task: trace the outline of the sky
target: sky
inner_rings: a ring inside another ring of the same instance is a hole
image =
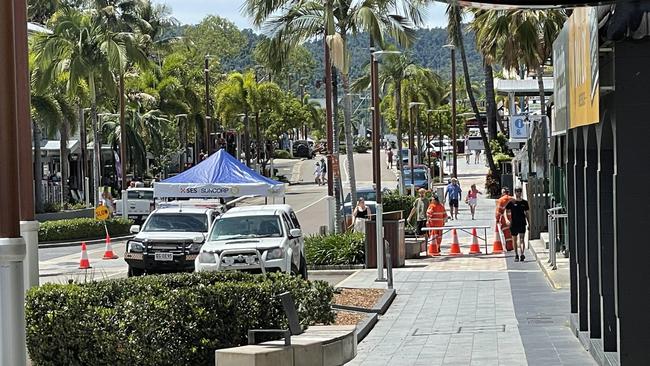
[[[253,28],[251,24],[247,18],[241,15],[240,10],[245,0],[154,0],[154,2],[166,4],[171,7],[173,16],[179,20],[182,24],[196,24],[207,15],[214,14],[226,18],[234,22],[240,29]],[[425,26],[429,28],[434,27],[446,27],[446,22],[445,11],[446,5],[441,3],[434,3],[428,7],[425,17]]]

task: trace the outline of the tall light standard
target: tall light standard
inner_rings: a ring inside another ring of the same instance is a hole
[[[379,90],[378,71],[378,56],[386,54],[394,54],[399,55],[402,51],[375,51],[375,47],[371,47],[371,75],[372,115],[372,131],[373,173],[375,178],[376,198],[376,219],[377,259],[378,281],[384,281],[383,267],[384,263],[383,242],[384,242],[383,221],[382,191],[381,180],[380,133],[381,128],[380,123]]]
[[[188,114],[177,114],[175,116],[179,129],[179,140],[182,146],[183,150],[180,156],[180,171],[184,171],[185,165],[187,161],[187,146],[188,124]],[[180,118],[185,118],[185,123],[182,129],[180,126]]]
[[[410,102],[409,105],[410,122],[409,125],[409,141],[410,153],[411,183],[411,187],[413,191],[411,194],[415,195],[414,170],[415,165],[414,162],[414,157],[416,153],[418,153],[419,145],[416,150],[414,138],[414,124],[416,124],[418,120],[419,108],[420,105],[426,104],[422,102]],[[413,114],[413,107],[415,107],[415,117]]]
[[[101,200],[101,193],[99,189],[101,186],[102,171],[101,146],[101,131],[103,123],[103,117],[119,117],[119,114],[111,113],[99,113],[97,116],[97,125],[93,126],[93,168],[93,177],[95,192],[95,206],[97,206]],[[122,171],[123,180],[125,175]]]
[[[448,48],[451,52],[451,81],[452,87],[451,94],[452,102],[451,100],[452,126],[452,154],[453,172],[452,177],[457,177],[457,160],[456,137],[456,70],[455,49],[455,45],[451,44],[443,45],[443,48]]]
[[[210,155],[210,125],[211,121],[210,112],[210,107],[209,84],[209,60],[211,57],[208,53],[204,59],[204,67],[205,89],[205,124],[204,128],[205,140],[205,144],[206,154]]]
[[[426,152],[428,163],[429,169],[431,169],[431,161],[430,156],[431,158],[430,149],[430,133],[431,135],[430,126],[430,122],[431,113],[435,111],[432,109],[428,109],[426,110],[427,114],[427,125],[426,130],[427,128],[426,135]],[[430,172],[433,173],[433,171]]]

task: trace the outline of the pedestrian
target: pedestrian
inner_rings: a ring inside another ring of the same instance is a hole
[[[479,164],[481,161],[481,151],[483,150],[475,150],[475,164]]]
[[[524,252],[525,248],[525,240],[526,226],[530,225],[529,208],[528,202],[522,198],[522,188],[515,188],[515,198],[509,201],[506,206],[506,210],[509,214],[510,220],[506,222],[510,229],[512,236],[515,252],[515,262],[519,261],[523,262],[525,258]]]
[[[415,200],[411,211],[407,219],[407,222],[410,222],[414,214],[416,218],[416,236],[418,241],[420,236],[424,236],[426,238],[426,233],[422,229],[426,226],[427,218],[427,210],[430,204],[429,200],[426,196],[426,191],[423,187],[418,190],[419,197]]]
[[[391,169],[392,169],[393,165],[393,153],[391,148],[389,146],[387,149],[387,156],[388,168]]]
[[[110,192],[109,188],[108,186],[104,186],[103,191],[101,197],[101,202],[104,206],[108,208],[109,214],[112,217],[114,210],[115,212],[114,203],[114,199]]]
[[[510,212],[506,212],[506,206],[512,199],[510,192],[508,187],[502,187],[502,196],[496,201],[495,217],[497,229],[500,228],[503,234],[505,242],[506,250],[509,251],[513,250],[512,237],[510,229],[508,223],[511,220],[508,216]]]
[[[355,208],[352,213],[353,220],[351,226],[354,231],[359,232],[365,233],[365,221],[369,218],[370,214],[369,208],[365,205],[365,201],[363,197],[358,197],[357,204]]]
[[[320,162],[321,164],[322,183],[323,184],[325,184],[327,181],[327,176],[328,178],[327,171],[327,164],[325,158],[321,158]]]
[[[453,177],[451,181],[447,186],[445,192],[445,200],[449,198],[450,215],[452,219],[458,219],[458,210],[459,202],[462,197],[462,190],[458,182],[457,178]]]
[[[468,147],[469,144],[469,140],[468,136],[466,136],[464,142],[465,152],[466,162],[469,166],[470,162],[470,151]]]
[[[444,206],[439,200],[438,196],[434,194],[428,208],[426,212],[427,221],[426,225],[430,228],[437,228],[430,231],[430,241],[434,244],[438,246],[438,253],[440,250],[440,245],[442,241],[442,227],[444,226],[448,216]]]
[[[206,156],[205,152],[201,149],[199,155],[199,161],[201,161],[205,160],[207,156]]]
[[[314,175],[315,177],[315,183],[320,186],[321,185],[322,173],[322,168],[320,164],[320,162],[316,162],[315,167]]]
[[[473,221],[475,218],[475,213],[477,202],[477,196],[478,194],[482,194],[482,192],[477,189],[475,184],[472,184],[470,189],[467,194],[465,201],[469,206],[471,211],[472,219]]]

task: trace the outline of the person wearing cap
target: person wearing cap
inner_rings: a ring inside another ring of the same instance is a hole
[[[446,187],[445,192],[445,201],[448,196],[449,198],[450,215],[452,219],[458,219],[458,212],[459,202],[462,197],[462,190],[459,184],[458,185],[458,181],[455,177],[451,179],[451,183]]]
[[[496,204],[495,215],[495,219],[497,227],[500,227],[505,239],[505,246],[507,251],[511,251],[514,249],[513,246],[512,237],[509,226],[509,213],[506,212],[506,206],[512,199],[510,192],[508,187],[502,187],[502,196],[497,200]]]
[[[416,235],[419,240],[419,237],[426,234],[422,230],[423,227],[425,227],[427,220],[427,210],[430,204],[429,200],[426,196],[426,189],[420,188],[418,191],[419,197],[414,201],[412,209],[407,219],[407,222],[410,222],[414,214],[416,217]]]
[[[522,198],[522,188],[515,188],[515,198],[510,201],[506,206],[506,210],[511,218],[508,223],[512,236],[515,252],[515,262],[525,260],[524,249],[525,251],[525,233],[527,224],[530,225],[529,208],[528,202]]]
[[[438,196],[434,194],[432,197],[432,200],[428,208],[426,213],[427,219],[427,227],[433,227],[440,228],[444,226],[448,216],[444,206],[439,200]],[[431,230],[430,235],[431,238],[436,240],[436,245],[439,247],[442,241],[442,232],[441,228],[436,230]]]

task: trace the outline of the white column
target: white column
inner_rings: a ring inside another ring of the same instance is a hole
[[[0,238],[0,365],[5,366],[26,365],[26,348],[24,298],[23,261],[25,257],[25,242],[22,238]]]
[[[128,219],[128,194],[126,190],[122,190],[121,192],[122,198],[122,216],[124,219]]]
[[[38,243],[38,232],[40,224],[38,221],[20,221],[20,225],[21,235],[25,242],[26,246],[26,254],[23,266],[24,282],[24,287],[25,291],[34,286],[39,286],[39,266]]]
[[[383,215],[383,209],[382,204],[376,204],[376,234],[377,270],[377,281],[385,281],[384,272],[384,248]]]
[[[326,200],[327,206],[327,214],[328,230],[329,234],[334,234],[335,232],[335,228],[336,224],[335,220],[336,216],[335,209],[336,209],[335,204],[335,200],[333,196],[327,196]]]

